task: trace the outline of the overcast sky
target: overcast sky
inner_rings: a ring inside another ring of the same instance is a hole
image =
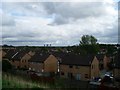
[[[86,35],[86,34],[95,36],[98,40],[98,43],[118,43],[118,6],[117,0],[101,0],[101,2],[2,2],[0,6],[0,16],[2,16],[0,24],[0,27],[3,29],[0,31],[2,34],[2,44],[15,45],[30,45],[34,46],[38,45],[51,44],[55,46],[72,45],[80,44],[79,43],[80,39],[82,35]],[[85,0],[80,0],[83,1]]]

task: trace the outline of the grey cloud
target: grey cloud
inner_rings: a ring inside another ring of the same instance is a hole
[[[71,3],[67,2],[68,3],[64,2],[65,3],[61,2],[63,3],[58,2],[60,3],[56,2],[51,2],[47,3],[43,3],[43,5],[49,16],[50,15],[55,15],[55,18],[53,23],[59,24],[57,25],[64,23],[62,24],[69,23],[69,22],[72,17],[72,20],[76,20],[90,17],[96,17],[96,18],[101,16],[106,15],[105,6],[102,2],[84,2],[74,3],[76,2]]]
[[[46,43],[50,43],[53,45],[74,45],[79,43],[80,37],[84,34],[94,35],[95,37],[99,39],[99,42],[110,42],[112,43],[117,42],[117,36],[116,25],[114,25],[116,22],[114,16],[115,18],[115,16],[104,10],[107,6],[103,5],[103,3],[72,3],[51,3],[53,2],[45,3],[47,2],[41,3],[30,3],[26,2],[28,3],[23,3],[13,4],[6,6],[3,11],[9,15],[11,15],[11,17],[15,15],[15,17],[10,20],[11,22],[15,20],[15,25],[11,26],[4,26],[3,31],[3,43],[5,43],[15,45],[42,45]],[[52,26],[48,25],[49,21],[45,18],[49,18],[54,20],[50,23],[51,25]],[[14,13],[17,11],[19,13]],[[13,10],[13,12],[10,11]]]
[[[69,21],[67,19],[59,15],[56,15],[53,22],[51,24],[55,25],[58,24],[56,25],[67,24]]]
[[[15,21],[13,17],[6,14],[2,14],[2,17],[0,19],[1,22],[0,23],[1,26],[14,26],[15,25]]]
[[[2,7],[3,5],[2,9],[6,12],[10,12],[11,14],[11,15],[15,16],[13,15],[20,16],[35,16],[36,17],[37,16],[38,17],[42,15],[44,13],[45,15],[45,11],[44,11],[42,6],[41,3],[37,2],[39,3],[33,2],[10,2],[12,3],[7,2],[5,3],[1,3],[3,4]]]

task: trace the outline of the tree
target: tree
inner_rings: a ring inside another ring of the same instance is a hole
[[[12,67],[11,63],[7,60],[2,60],[2,70],[6,72],[7,71],[10,69],[12,69]]]
[[[93,36],[92,35],[90,36],[91,44],[97,44],[97,39]]]
[[[97,40],[94,36],[90,35],[83,35],[81,38],[81,40],[79,46],[81,51],[79,52],[82,54],[96,54],[99,50],[99,43],[98,45]]]
[[[83,35],[81,38],[80,44],[83,45],[92,45],[90,44],[94,45],[92,44],[97,44],[97,40],[94,36],[90,35],[92,36],[88,35]]]

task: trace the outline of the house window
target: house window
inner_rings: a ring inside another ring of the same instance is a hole
[[[64,72],[61,72],[61,75],[64,75]]]
[[[88,78],[88,74],[85,74],[85,78]]]
[[[73,66],[71,65],[69,65],[69,68],[73,68]]]
[[[81,66],[76,66],[76,69],[79,69],[80,67]]]

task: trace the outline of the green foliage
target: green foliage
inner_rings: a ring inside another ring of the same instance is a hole
[[[116,45],[112,44],[101,44],[99,45],[101,49],[105,49],[106,50],[106,54],[109,55],[114,55],[115,53],[116,52],[120,49],[117,49]]]
[[[91,45],[92,43],[92,45],[97,43],[97,40],[94,36],[90,35],[92,36],[88,35],[83,35],[81,38],[80,44],[83,45]]]
[[[6,72],[7,71],[11,69],[12,69],[12,67],[11,63],[7,60],[2,60],[2,71]]]
[[[59,89],[63,90],[60,88],[65,88],[65,84],[62,82],[65,81],[59,78],[56,79],[55,84],[48,83],[38,82],[33,82],[32,80],[28,79],[29,80],[25,79],[25,77],[15,75],[11,75],[13,74],[3,72],[2,75],[2,88],[4,89],[9,88],[7,89],[11,88],[16,89],[14,90],[21,88],[29,88],[30,89],[35,88],[39,88],[39,90],[42,90],[46,88],[49,89],[47,88],[51,89],[55,89],[56,90],[56,89],[61,90]]]
[[[40,88],[38,89],[44,88],[48,88],[50,87],[46,84],[44,84],[40,83],[42,84],[35,83],[29,80],[28,81],[22,78],[23,77],[14,76],[11,74],[7,73],[3,73],[2,78],[2,86],[3,90],[5,88]]]
[[[0,90],[2,90],[2,72],[0,70]]]
[[[97,40],[94,36],[90,35],[92,36],[88,35],[84,35],[81,37],[80,46],[79,44],[80,51],[78,51],[82,54],[96,54],[99,50],[99,44],[97,44]]]

